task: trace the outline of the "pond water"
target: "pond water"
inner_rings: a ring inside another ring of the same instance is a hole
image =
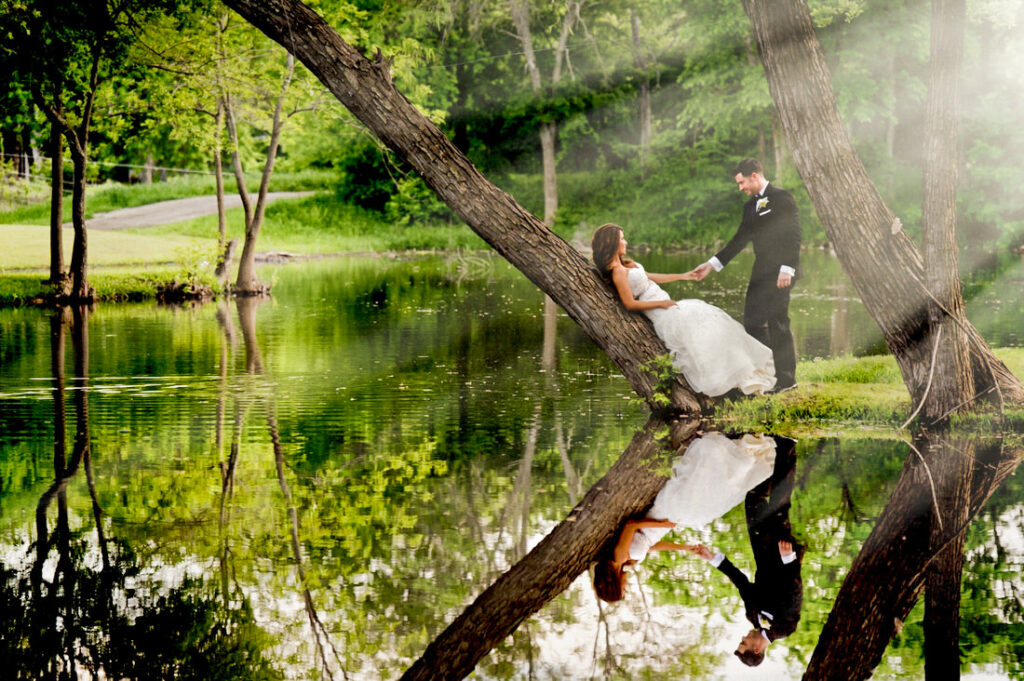
[[[175,309],[150,305],[101,305],[90,311],[0,310],[0,656],[12,678],[90,677],[146,679],[397,678],[422,654],[427,645],[497,577],[530,551],[609,469],[648,415],[603,354],[565,315],[548,313],[536,288],[497,257],[345,258],[263,268],[260,276],[274,283],[274,297]],[[772,645],[763,666],[748,670],[731,653],[749,627],[737,588],[705,562],[684,553],[655,554],[639,567],[623,603],[599,603],[585,573],[478,664],[473,679],[606,677],[798,679],[807,665],[855,557],[871,536],[920,446],[877,432],[873,437],[797,441],[789,522],[806,549],[801,560],[803,607],[797,631]],[[1024,557],[1024,506],[1014,450],[989,442],[959,446],[999,476],[982,491],[965,540],[960,631],[964,678],[1016,679],[1024,676],[1024,619],[1018,574]],[[833,258],[811,252],[805,268],[816,273],[793,294],[793,327],[802,359],[884,351],[879,335]],[[969,315],[993,345],[1022,345],[1022,269],[1017,265],[970,285]],[[677,532],[675,540],[712,544],[752,577],[754,565],[742,502],[705,528]],[[881,659],[874,678],[914,679],[923,677],[923,603],[919,603]],[[739,316],[748,261],[741,260],[702,284],[675,284]],[[697,255],[639,257],[651,271],[680,271],[696,265]]]

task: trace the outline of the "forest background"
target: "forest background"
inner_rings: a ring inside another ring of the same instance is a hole
[[[728,171],[739,157],[763,157],[770,178],[797,193],[807,245],[827,242],[787,151],[746,17],[739,2],[687,1],[534,3],[529,9],[529,51],[515,20],[524,3],[468,0],[322,1],[310,4],[368,56],[377,48],[390,57],[396,86],[447,133],[485,174],[539,216],[546,211],[540,133],[554,127],[558,197],[552,226],[564,238],[588,241],[591,230],[609,220],[624,225],[634,246],[712,248],[733,234],[741,204]],[[277,246],[309,253],[383,249],[484,247],[402,161],[393,156],[298,63],[290,80],[284,50],[216,2],[171,3],[169,12],[139,14],[120,35],[124,57],[100,74],[89,141],[89,214],[166,198],[213,193],[215,157],[228,166],[235,152],[253,190],[272,139],[274,103],[281,98],[284,112],[271,190],[309,189],[317,192],[307,199],[268,208],[264,233]],[[819,38],[828,58],[842,116],[875,184],[912,237],[919,234],[922,200],[923,126],[929,53],[929,2],[825,0],[810,3]],[[1019,30],[1024,18],[1021,0],[975,0],[968,3],[957,228],[968,271],[1016,255],[1024,242],[1024,210],[1017,178],[1024,140],[1017,130],[1024,97]],[[33,98],[22,51],[10,41],[2,59],[8,85],[0,101],[4,170],[0,224],[45,224],[49,219],[49,124]],[[215,218],[164,228],[163,232],[216,238]],[[217,116],[219,100],[232,106],[233,129]],[[241,217],[229,217],[229,237],[242,235]]]

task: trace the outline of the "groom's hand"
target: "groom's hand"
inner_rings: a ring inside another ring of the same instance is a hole
[[[692,270],[687,274],[693,274],[696,281],[700,281],[708,275],[713,269],[712,264],[705,262]]]
[[[778,276],[777,283],[777,288],[781,288],[780,289],[789,287],[792,283],[792,275],[788,274],[789,273],[780,272]]]

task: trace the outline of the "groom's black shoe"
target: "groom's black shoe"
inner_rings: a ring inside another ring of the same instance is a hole
[[[769,391],[769,394],[777,394],[787,392],[796,388],[798,384],[795,381],[787,385],[778,386]]]

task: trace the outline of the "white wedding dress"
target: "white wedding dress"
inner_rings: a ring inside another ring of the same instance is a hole
[[[740,324],[721,309],[697,299],[678,300],[673,308],[657,308],[643,311],[653,323],[656,332],[671,353],[674,366],[681,371],[690,387],[696,391],[711,396],[719,396],[736,387],[745,394],[760,394],[775,386],[775,368],[771,350],[748,334]],[[649,278],[641,265],[635,262],[628,270],[627,280],[634,298],[641,301],[667,300],[671,297]]]
[[[707,434],[693,441],[682,456],[674,462],[671,477],[660,491],[647,514],[648,518],[672,521],[676,527],[701,528],[723,515],[744,500],[746,493],[771,476],[774,467],[776,452],[776,441],[768,435],[746,435],[734,441],[718,432]],[[629,549],[629,558],[641,562],[652,546],[674,528],[642,528],[634,533]]]

